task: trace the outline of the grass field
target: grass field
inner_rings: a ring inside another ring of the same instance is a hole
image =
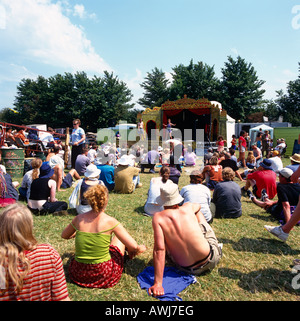
[[[292,281],[295,276],[292,272],[292,263],[294,259],[300,257],[300,227],[295,227],[286,243],[282,242],[271,235],[262,227],[266,224],[277,225],[275,221],[263,210],[254,205],[247,197],[242,197],[242,205],[243,215],[237,219],[214,219],[212,226],[220,243],[223,243],[223,256],[218,266],[209,274],[198,277],[196,283],[189,286],[179,294],[183,301],[298,301],[300,292],[292,288]],[[68,215],[56,216],[52,215],[34,217],[35,235],[39,242],[50,243],[61,255],[65,270],[70,298],[75,301],[158,301],[148,295],[145,290],[141,290],[135,277],[147,267],[153,265],[152,257],[153,237],[151,222],[151,218],[143,215],[143,207],[145,203],[150,180],[154,174],[148,174],[146,169],[146,174],[141,174],[142,188],[136,189],[134,193],[130,195],[110,193],[109,203],[106,212],[120,221],[138,242],[146,245],[147,251],[134,259],[125,263],[125,270],[119,283],[114,288],[102,290],[82,288],[70,282],[68,275],[68,265],[71,258],[74,254],[74,240],[63,240],[60,236],[63,229],[71,221],[74,214],[69,211]],[[189,183],[188,169],[184,168],[178,185],[181,188]],[[72,189],[57,194],[57,199],[67,201]],[[290,164],[289,159],[283,159],[284,165]],[[236,179],[237,183],[241,186],[245,184]]]

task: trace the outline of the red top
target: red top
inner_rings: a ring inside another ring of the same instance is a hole
[[[207,165],[206,168],[208,174],[210,178],[210,180],[217,181],[219,181],[218,182],[223,180],[222,177],[222,166],[220,165]]]
[[[11,280],[9,280],[8,289],[2,293],[0,288],[0,301],[59,301],[68,297],[68,292],[63,267],[61,258],[57,251],[50,245],[46,244],[39,244],[34,250],[24,253],[30,262],[30,272],[24,280],[23,288],[19,294],[15,293],[13,284]],[[20,266],[19,269],[21,271]]]
[[[273,199],[276,196],[277,192],[277,188],[276,179],[277,177],[275,172],[271,170],[258,170],[256,171],[248,174],[247,179],[254,179],[256,182],[257,189],[258,189],[256,193],[259,198],[261,197],[261,189],[265,189],[269,197],[269,199]]]
[[[247,145],[247,143],[244,137],[242,136],[240,136],[239,139],[239,144],[241,144],[241,146],[246,147]]]

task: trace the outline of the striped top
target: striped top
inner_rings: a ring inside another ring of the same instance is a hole
[[[59,301],[68,297],[68,292],[61,258],[57,251],[50,245],[46,244],[39,244],[35,250],[25,252],[26,257],[30,260],[30,272],[24,280],[23,288],[19,294],[15,293],[12,281],[10,279],[8,289],[3,293],[0,288],[0,301]]]

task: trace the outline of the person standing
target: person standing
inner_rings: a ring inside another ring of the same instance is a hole
[[[243,130],[241,130],[239,140],[239,157],[238,162],[240,162],[242,167],[246,168],[245,155],[247,144],[247,142],[245,138],[247,133]]]
[[[172,127],[176,126],[177,125],[172,123],[170,117],[167,122],[167,124],[163,124],[164,127],[166,127],[168,133],[169,139],[172,139]]]
[[[223,151],[224,149],[225,142],[226,144],[227,142],[227,141],[223,139],[223,136],[219,136],[217,141],[216,143],[218,147],[217,150],[219,153]]]
[[[262,157],[263,155],[263,158],[266,151],[266,156],[267,156],[269,151],[270,145],[271,136],[270,135],[268,130],[265,130],[264,134],[262,136]]]
[[[234,150],[236,150],[237,146],[236,147],[237,141],[236,135],[232,135],[231,146],[230,148]]]
[[[71,157],[71,164],[72,168],[75,168],[75,165],[76,159],[78,155],[83,153],[83,149],[85,142],[86,137],[85,132],[81,127],[80,128],[81,123],[79,119],[75,119],[73,122],[73,128],[70,142],[72,146]]]
[[[144,140],[145,139],[144,134],[144,124],[142,118],[138,121],[138,127],[137,125],[138,129],[138,134],[140,138],[140,140]]]
[[[261,127],[258,132],[255,140],[255,143],[259,149],[260,148],[262,147],[262,137],[263,133]]]

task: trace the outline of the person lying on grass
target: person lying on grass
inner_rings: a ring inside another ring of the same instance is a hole
[[[146,247],[137,243],[120,223],[114,218],[106,214],[105,210],[108,203],[108,191],[106,187],[102,185],[94,185],[85,192],[84,197],[89,203],[92,209],[91,211],[76,216],[68,226],[63,231],[61,236],[65,239],[70,239],[75,237],[75,257],[71,262],[69,268],[69,275],[72,281],[81,286],[91,288],[107,288],[112,287],[117,284],[121,277],[123,269],[125,248],[126,248],[131,259],[145,251]],[[114,238],[111,234],[115,234]]]

